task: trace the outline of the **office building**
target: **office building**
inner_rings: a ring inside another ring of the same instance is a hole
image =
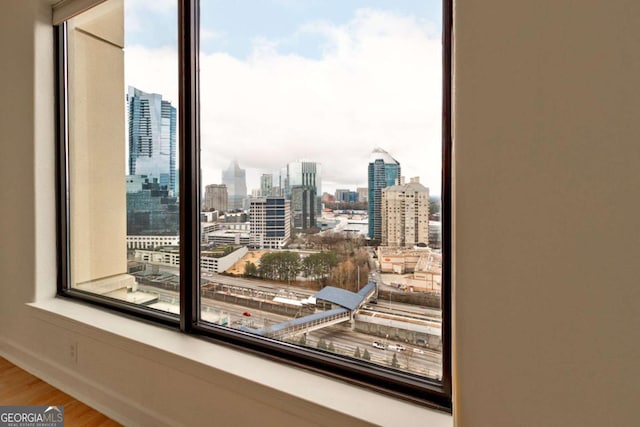
[[[364,187],[359,187],[356,189],[357,197],[357,201],[360,202],[368,202],[368,188]]]
[[[179,207],[176,198],[171,196],[170,192],[167,187],[158,183],[156,178],[147,179],[142,183],[139,191],[126,193],[127,219],[127,236],[147,236],[151,235],[164,236],[175,236],[179,235]]]
[[[205,187],[205,193],[203,203],[203,209],[209,211],[215,210],[219,211],[224,212],[228,210],[228,195],[227,188],[225,184],[210,184]]]
[[[271,174],[262,174],[260,178],[260,196],[265,197],[275,195],[273,192],[274,188],[273,187],[273,175]]]
[[[349,202],[349,195],[350,191],[347,189],[336,189],[335,194],[335,201],[341,203],[345,203]]]
[[[222,172],[222,183],[227,186],[228,198],[228,210],[240,210],[244,209],[245,201],[247,197],[246,174],[245,170],[239,167],[237,160],[233,160],[227,169]]]
[[[291,214],[293,227],[299,230],[305,230],[317,226],[318,198],[313,187],[309,186],[296,186],[291,189]]]
[[[428,244],[429,240],[429,190],[420,183],[418,178],[412,178],[410,183],[386,187],[381,192],[381,242],[382,246],[403,247],[413,247],[419,243]]]
[[[296,222],[301,228],[316,227],[316,218],[321,217],[321,201],[319,196],[321,194],[321,164],[314,162],[302,160],[288,163],[286,167],[285,190],[285,195],[287,199],[292,201],[292,216],[300,219]],[[297,200],[293,200],[294,194]]]
[[[369,238],[379,240],[381,239],[382,220],[381,215],[382,189],[386,187],[400,184],[401,170],[400,163],[385,151],[377,147],[371,154],[368,166],[368,202],[369,230],[368,234]]]
[[[251,246],[256,248],[275,249],[282,249],[288,241],[290,237],[291,220],[290,211],[290,202],[283,197],[266,197],[262,198],[254,198],[250,199],[249,215],[250,219],[250,232]]]
[[[129,87],[126,97],[128,110],[129,175],[145,175],[152,178],[156,178],[159,184],[166,187],[172,195],[177,195],[176,152],[176,108],[172,106],[170,102],[163,100],[160,94],[150,94],[133,87]]]

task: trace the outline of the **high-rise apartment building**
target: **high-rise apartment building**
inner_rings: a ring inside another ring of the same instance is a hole
[[[206,210],[217,210],[225,213],[228,209],[228,197],[227,188],[225,184],[210,184],[205,187],[205,192],[203,204],[203,208]]]
[[[239,210],[244,209],[244,205],[247,198],[246,174],[245,170],[240,168],[237,160],[233,160],[227,169],[222,172],[222,183],[227,186],[228,196],[228,210]]]
[[[381,206],[381,244],[385,246],[400,247],[411,247],[420,243],[429,244],[429,189],[420,184],[418,178],[411,178],[411,183],[391,186],[382,189]]]
[[[147,93],[130,86],[126,97],[128,109],[129,166],[129,175],[145,175],[151,179],[156,178],[160,186],[166,186],[172,195],[177,195],[176,156],[176,108],[172,106],[170,102],[162,99],[162,95]]]
[[[286,168],[285,189],[285,194],[286,198],[292,201],[292,217],[300,219],[296,222],[302,229],[316,226],[316,218],[321,217],[321,202],[320,198],[321,192],[321,164],[314,162],[300,160],[288,164]],[[295,194],[296,200],[292,199]]]
[[[400,184],[401,170],[400,163],[385,151],[377,147],[371,154],[368,166],[368,220],[369,224],[368,231],[368,236],[372,239],[381,240],[382,235],[381,231],[382,227],[381,207],[382,201],[382,189],[391,186]]]
[[[250,199],[249,215],[250,223],[250,238],[251,246],[258,248],[275,249],[282,249],[286,244],[290,237],[291,220],[290,211],[290,202],[283,197],[263,197]]]

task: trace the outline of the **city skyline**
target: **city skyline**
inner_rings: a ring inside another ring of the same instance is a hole
[[[322,5],[309,4],[302,8],[288,2],[244,2],[240,5],[210,1],[202,5],[202,49],[200,53],[202,172],[203,184],[214,183],[231,160],[236,157],[247,172],[247,190],[260,188],[260,176],[296,159],[310,159],[323,165],[323,190],[331,192],[338,188],[366,187],[367,178],[357,166],[367,164],[368,154],[379,145],[401,159],[406,176],[419,176],[434,196],[440,193],[441,154],[441,49],[439,1],[377,1],[331,2]],[[146,14],[172,22],[176,12],[169,7],[171,2],[134,2],[126,11],[127,39],[125,51],[126,82],[152,92],[163,93],[171,102],[177,101],[177,50],[168,27],[158,26],[167,33],[154,38],[153,29],[142,28]],[[269,14],[281,16],[281,28],[251,21],[258,15],[245,13],[247,7],[269,10]]]
[[[318,195],[327,194],[335,195],[336,191],[345,189],[357,192],[358,189],[367,188],[368,183],[367,172],[363,172],[364,182],[362,185],[348,185],[340,183],[336,183],[330,179],[329,182],[335,183],[331,186],[325,187],[325,180],[320,179],[321,190]],[[247,196],[251,195],[252,191],[262,191],[265,184],[265,176],[270,177],[270,188],[279,188],[273,180],[274,176],[284,173],[286,177],[286,165],[281,168],[273,171],[261,173],[258,177],[257,183],[253,185],[246,184],[247,192]],[[222,180],[214,180],[211,182],[200,182],[203,189],[207,186],[210,185],[222,184]],[[316,162],[312,160],[307,159],[289,162],[287,165],[294,163],[315,163],[321,166],[321,162]],[[427,186],[432,196],[439,196],[440,188],[435,191],[431,188]],[[242,168],[241,161],[236,159],[234,160],[249,176],[250,168]],[[409,176],[403,173],[399,178],[406,178],[407,182],[416,177],[413,175]],[[379,147],[369,150],[368,157],[377,150],[381,150],[389,154],[387,151]],[[369,160],[364,164],[363,168],[367,167]],[[421,182],[423,177],[417,176]],[[261,196],[271,195],[273,194],[261,194]]]

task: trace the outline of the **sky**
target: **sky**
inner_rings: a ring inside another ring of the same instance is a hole
[[[234,158],[247,171],[247,190],[259,188],[259,175],[277,171],[290,162],[302,159],[322,163],[322,190],[331,193],[337,188],[367,187],[367,166],[371,152],[378,147],[386,150],[401,164],[402,174],[408,178],[418,176],[434,196],[440,194],[441,148],[441,1],[422,0],[201,0],[200,100],[201,104],[202,185],[221,183],[221,173]],[[177,33],[175,0],[127,0],[125,14],[125,45],[126,83],[147,92],[160,93],[177,107]]]

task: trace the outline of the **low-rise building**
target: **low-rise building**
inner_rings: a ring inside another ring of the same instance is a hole
[[[424,292],[440,292],[441,287],[442,267],[442,255],[427,247],[422,248],[418,247],[411,249],[395,249],[379,247],[377,253],[380,270],[383,273],[393,273],[401,276],[396,283],[400,285],[406,290]]]
[[[161,235],[126,235],[127,249],[151,249],[156,247],[177,246],[180,239],[179,235],[171,235],[167,236]]]
[[[202,251],[200,259],[200,266],[202,271],[215,273],[219,273],[223,272],[232,266],[246,254],[248,250],[247,247],[239,247],[231,252],[223,250],[214,250]],[[179,267],[180,263],[180,258],[179,247],[166,247],[155,250],[145,250],[141,249],[135,251],[135,261],[173,267]]]

